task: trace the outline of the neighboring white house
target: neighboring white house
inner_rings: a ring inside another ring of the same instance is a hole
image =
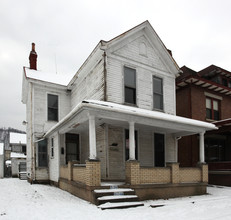
[[[19,177],[19,164],[22,162],[26,162],[26,155],[23,153],[21,153],[11,152],[11,156],[10,154],[11,160],[11,173],[12,177]]]
[[[3,178],[4,176],[4,144],[2,143],[0,143],[0,178]]]
[[[51,74],[38,71],[36,63],[37,56],[33,43],[30,58],[30,68],[23,68],[22,102],[26,104],[27,116],[27,167],[28,179],[35,182],[50,181],[68,190],[66,179],[77,182],[81,182],[87,186],[94,186],[99,187],[101,181],[106,180],[126,181],[132,185],[136,184],[140,187],[146,183],[175,183],[170,174],[169,165],[177,163],[177,141],[180,137],[199,133],[200,145],[200,152],[204,151],[203,137],[205,132],[217,128],[212,124],[176,116],[175,79],[180,71],[175,61],[148,21],[146,21],[109,41],[100,41],[92,52],[77,72],[71,79],[63,75]],[[68,174],[65,170],[65,166],[70,161],[77,161],[84,166],[88,167],[88,163],[99,164],[100,172],[92,172],[92,178],[88,179],[89,172],[85,173],[82,167],[80,172],[75,169]],[[140,167],[139,174],[137,182],[133,181],[131,175],[133,168],[129,165],[132,161]],[[206,178],[196,169],[195,173],[198,177],[200,182],[206,182]],[[160,175],[169,176],[162,180],[157,178],[154,174],[157,168]],[[200,153],[200,163],[204,163],[204,154]],[[98,180],[92,185],[88,182],[95,178]],[[176,181],[184,181],[185,179],[178,176]],[[76,175],[76,179],[72,180],[72,175]],[[153,173],[145,175],[146,171]],[[200,188],[206,185],[200,184]]]
[[[9,144],[12,152],[25,153],[26,155],[26,134],[20,133],[18,133],[10,132],[10,137]]]

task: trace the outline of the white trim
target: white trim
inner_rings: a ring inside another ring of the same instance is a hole
[[[224,99],[220,96],[216,95],[206,92],[204,92],[204,94],[205,96],[213,98],[218,100],[222,100]]]

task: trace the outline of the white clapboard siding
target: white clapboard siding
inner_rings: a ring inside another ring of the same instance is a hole
[[[75,81],[72,87],[71,103],[71,107],[72,109],[83,100],[86,99],[104,100],[104,63],[103,52],[101,51],[95,54],[92,59],[85,68],[84,68],[79,72],[78,77]]]
[[[121,104],[125,103],[124,102],[124,81],[123,76],[124,66],[127,66],[136,69],[136,78],[137,106],[144,109],[153,110],[153,76],[159,77],[163,79],[164,101],[164,112],[171,114],[175,114],[175,79],[174,74],[170,73],[164,62],[163,62],[159,53],[155,47],[148,40],[144,33],[142,36],[138,32],[138,36],[131,40],[126,44],[120,44],[124,47],[116,48],[114,52],[112,48],[108,55],[107,62],[107,100],[113,102]],[[146,55],[140,54],[140,44],[142,43],[146,45]]]
[[[36,133],[44,133],[57,123],[58,122],[53,122],[47,121],[47,95],[50,94],[58,95],[58,112],[59,120],[60,120],[67,115],[70,111],[70,93],[67,92],[66,89],[58,87],[58,86],[54,88],[52,87],[45,86],[39,85],[34,85],[34,115],[37,117],[34,117],[34,129]]]

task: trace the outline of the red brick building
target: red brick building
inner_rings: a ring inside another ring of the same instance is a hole
[[[184,72],[176,79],[176,101],[177,115],[199,120],[214,123],[219,129],[205,134],[205,160],[209,165],[209,183],[225,185],[231,185],[231,72],[214,65],[212,65],[198,72],[197,72],[184,66],[180,69]],[[178,143],[178,159],[180,166],[185,167],[196,166],[199,160],[199,137],[196,135],[181,138]]]

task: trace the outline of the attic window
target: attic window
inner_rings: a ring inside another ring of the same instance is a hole
[[[147,56],[147,51],[146,44],[142,42],[141,44],[140,42],[139,50],[139,54],[145,56]]]

